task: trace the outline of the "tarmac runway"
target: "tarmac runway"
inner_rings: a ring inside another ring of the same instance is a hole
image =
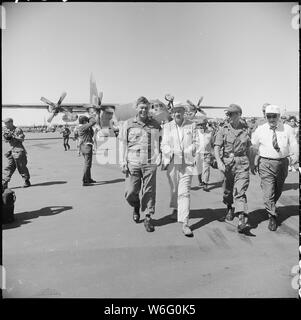
[[[252,175],[247,195],[252,228],[247,235],[237,233],[237,217],[231,223],[218,221],[224,214],[225,206],[222,202],[221,176],[218,170],[211,170],[209,193],[197,188],[197,177],[193,178],[191,197],[191,215],[190,224],[194,233],[194,238],[188,238],[183,235],[180,224],[169,220],[169,190],[166,173],[158,170],[157,175],[157,197],[156,212],[154,216],[155,232],[147,233],[142,222],[137,224],[132,221],[132,210],[124,200],[124,177],[117,165],[99,165],[93,157],[92,176],[98,183],[87,187],[81,185],[83,158],[77,155],[74,142],[70,140],[71,150],[65,153],[61,139],[25,140],[25,146],[28,152],[28,165],[31,175],[32,187],[23,189],[21,176],[16,171],[9,185],[16,192],[15,223],[3,225],[3,262],[6,272],[6,288],[3,292],[3,298],[241,298],[275,298],[298,297],[298,292],[291,286],[295,276],[291,269],[298,264],[299,228],[299,172],[290,172],[285,184],[283,194],[278,202],[281,224],[275,233],[268,230],[268,219],[264,209],[259,177]],[[55,137],[55,134],[33,134],[27,133],[25,137]],[[3,142],[3,154],[7,147]]]

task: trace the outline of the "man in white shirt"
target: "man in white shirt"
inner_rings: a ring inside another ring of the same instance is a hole
[[[289,156],[293,164],[298,161],[298,145],[295,136],[291,127],[286,124],[283,124],[280,119],[280,107],[273,105],[268,105],[266,108],[266,116],[267,122],[256,129],[252,136],[252,141],[253,147],[257,148],[258,154],[255,159],[255,164],[251,167],[251,171],[254,175],[257,170],[261,179],[261,185],[263,193],[265,208],[269,215],[269,230],[274,231],[277,229],[277,219],[276,204],[281,195],[284,183],[288,173]]]

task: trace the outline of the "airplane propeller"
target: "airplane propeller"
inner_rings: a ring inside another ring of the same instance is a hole
[[[68,94],[65,92],[63,92],[59,99],[57,103],[58,106],[60,106],[60,105],[66,96]]]
[[[199,100],[197,104],[198,107],[200,107],[201,102],[202,102],[204,97],[202,96]]]
[[[41,97],[41,101],[49,105],[48,111],[53,114],[46,120],[50,123],[53,119],[61,110],[61,104],[65,97],[66,97],[67,93],[65,92],[63,92],[60,97],[57,103],[58,104],[56,104],[49,100],[44,97]],[[69,113],[71,112],[69,111],[68,111]]]
[[[168,106],[167,104],[168,109],[171,109],[173,106],[174,96],[170,95],[171,94],[166,94],[165,96],[165,100],[168,101]]]
[[[197,105],[196,105],[189,100],[188,99],[186,100],[188,104],[196,109],[201,113],[206,116],[206,113],[201,109],[200,104],[203,99],[203,98],[202,96],[199,100]]]

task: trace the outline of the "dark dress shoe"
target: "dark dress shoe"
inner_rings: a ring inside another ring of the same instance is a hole
[[[182,229],[183,232],[185,236],[189,237],[193,237],[193,233],[189,226],[188,225],[184,223]]]
[[[277,221],[275,216],[270,216],[269,221],[268,229],[271,231],[276,231],[277,227]]]
[[[144,225],[147,232],[153,232],[155,229],[153,225],[152,224],[151,219],[146,217],[144,220]]]
[[[92,179],[91,180],[90,178],[89,183],[96,183],[96,181]]]
[[[209,192],[208,184],[204,183],[203,190],[207,192]]]
[[[202,179],[202,175],[198,175],[199,186],[203,186],[204,183],[203,183]]]
[[[233,220],[235,216],[234,212],[234,208],[231,207],[233,206],[228,206],[227,209],[226,217],[225,218],[226,220],[231,221]]]
[[[91,184],[88,182],[84,182],[83,181],[82,186],[89,186]]]
[[[133,215],[133,219],[137,224],[140,220],[140,217],[139,208],[134,208]]]
[[[31,185],[31,184],[29,180],[25,180],[23,187],[24,188],[30,187]]]
[[[249,226],[247,222],[247,217],[245,213],[241,213],[243,214],[239,214],[239,218],[238,227],[237,226],[238,230],[239,233],[243,233],[248,227],[249,229]]]

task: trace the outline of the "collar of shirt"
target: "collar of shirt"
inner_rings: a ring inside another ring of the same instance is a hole
[[[268,126],[271,130],[274,130],[274,127],[276,131],[277,130],[283,130],[284,126],[284,125],[282,121],[279,121],[276,125],[275,127],[269,126],[271,125],[267,122]]]
[[[178,125],[174,119],[174,122],[177,127],[178,128],[182,128],[186,123],[187,125],[187,123],[189,120],[185,118],[184,119],[181,125]]]
[[[136,116],[133,121],[135,123],[137,123],[143,126],[145,126],[149,124],[152,118],[149,116],[147,118],[145,122],[140,121],[137,116]]]

